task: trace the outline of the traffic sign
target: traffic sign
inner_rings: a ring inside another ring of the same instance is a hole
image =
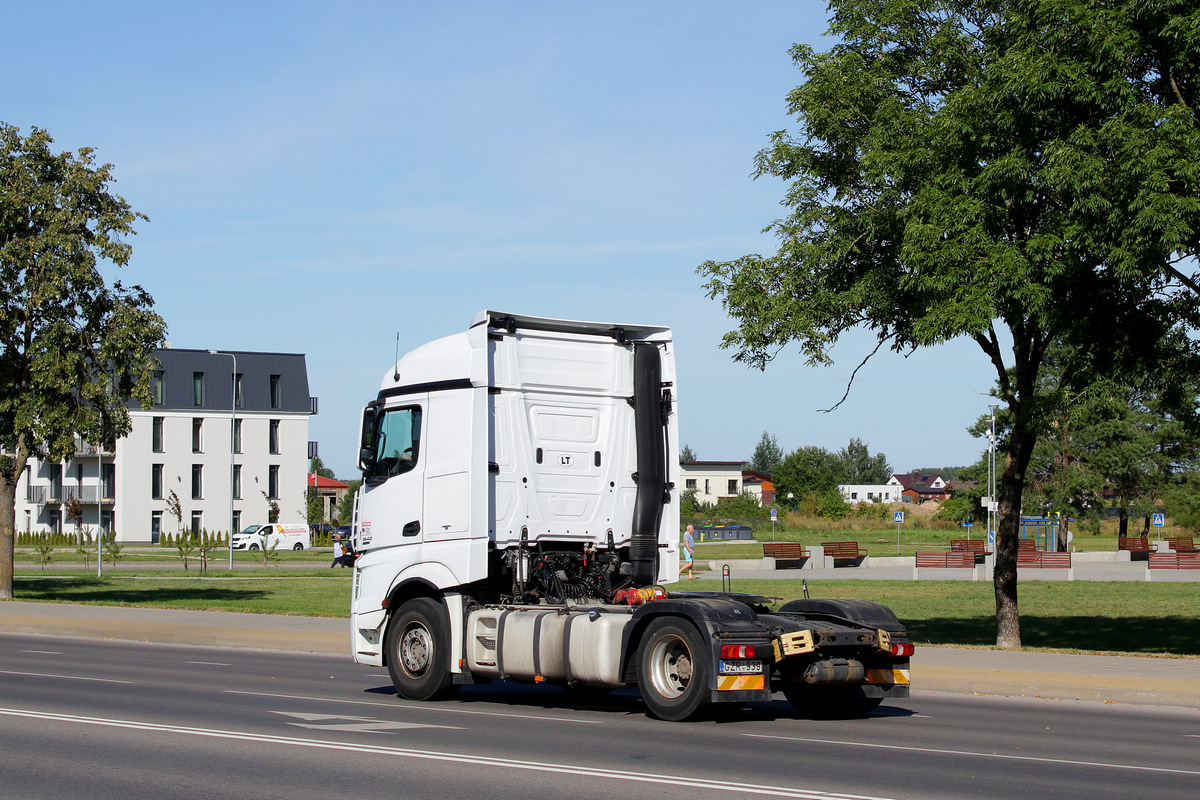
[[[962,523],[963,527],[968,527],[968,528],[973,526],[973,521],[968,520]]]
[[[773,520],[777,518],[778,514],[778,513],[777,509],[772,508],[770,511],[770,515]]]
[[[1165,523],[1165,515],[1162,513],[1154,513],[1152,516],[1152,525],[1156,527],[1163,527]]]
[[[894,523],[898,525],[904,522],[904,511],[895,511],[894,514]]]

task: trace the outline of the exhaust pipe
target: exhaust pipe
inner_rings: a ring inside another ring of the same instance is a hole
[[[635,437],[637,449],[637,489],[633,513],[630,548],[631,574],[633,585],[639,587],[653,585],[657,574],[658,535],[667,487],[667,463],[665,425],[661,396],[661,357],[658,347],[652,343],[634,343],[634,391]]]

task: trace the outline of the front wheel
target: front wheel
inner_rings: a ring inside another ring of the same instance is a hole
[[[385,640],[385,654],[390,675],[399,694],[409,700],[427,700],[439,698],[452,692],[456,687],[451,683],[449,623],[442,605],[430,598],[415,598],[402,605],[389,623]]]
[[[259,550],[259,546],[256,544],[250,544],[248,548],[248,549],[252,551],[256,551]]]
[[[695,627],[686,621],[666,617],[652,620],[643,638],[639,662],[639,684],[642,696],[652,716],[668,721],[683,721],[697,716],[710,704],[709,693],[710,654],[703,637]]]

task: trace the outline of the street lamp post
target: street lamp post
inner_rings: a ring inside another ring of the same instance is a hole
[[[994,542],[995,531],[994,527],[997,505],[995,492],[996,448],[996,437],[995,428],[997,404],[989,404],[991,415],[989,437],[989,498],[988,517],[989,535],[993,537]]]
[[[230,451],[229,509],[228,556],[229,571],[233,571],[233,560],[232,537],[234,533],[234,512],[235,490],[236,420],[237,383],[236,354],[213,350],[209,350],[209,354],[229,356],[232,360],[231,386]]]

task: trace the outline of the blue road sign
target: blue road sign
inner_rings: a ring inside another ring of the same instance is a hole
[[[1162,513],[1154,513],[1152,516],[1152,525],[1156,527],[1163,527],[1165,523],[1164,514]]]
[[[772,508],[770,512],[770,515],[772,519],[776,519],[778,515],[777,509]]]
[[[968,528],[973,526],[973,522],[969,520],[963,523],[962,523],[964,527],[968,527]]]
[[[894,524],[902,524],[904,521],[904,511],[895,511],[894,514]]]

